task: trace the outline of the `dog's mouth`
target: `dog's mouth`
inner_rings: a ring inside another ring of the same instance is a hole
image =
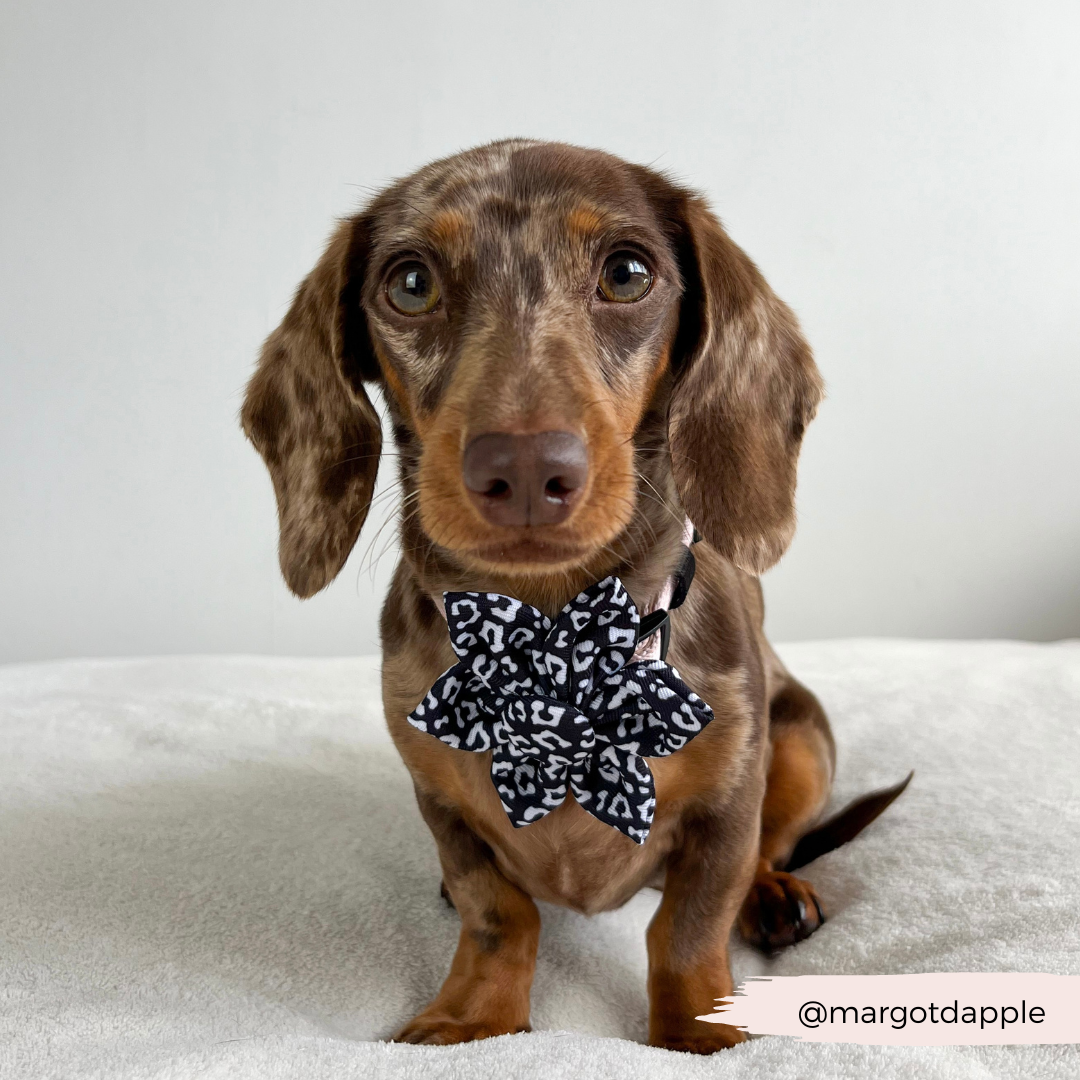
[[[490,568],[504,571],[511,568],[517,571],[539,573],[551,573],[578,566],[590,561],[602,546],[535,535],[536,530],[526,530],[526,534],[516,538],[489,543],[458,551],[457,554],[467,560]]]
[[[546,577],[598,566],[612,553],[612,543],[625,528],[633,500],[632,496],[611,507],[603,499],[581,498],[567,521],[551,524],[495,525],[489,521],[480,522],[468,498],[425,501],[422,497],[421,522],[423,530],[432,541],[469,569],[502,577],[513,576]]]

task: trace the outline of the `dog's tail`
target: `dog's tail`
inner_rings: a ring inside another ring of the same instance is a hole
[[[788,873],[806,865],[824,854],[837,848],[851,840],[877,818],[906,789],[914,774],[913,770],[904,780],[894,786],[869,793],[855,800],[834,816],[812,830],[799,840],[784,870]]]

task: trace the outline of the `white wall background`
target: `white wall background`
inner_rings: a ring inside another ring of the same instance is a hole
[[[435,156],[509,133],[565,139],[660,165],[706,190],[729,228],[801,316],[829,385],[829,397],[806,441],[800,491],[801,529],[789,556],[766,580],[772,635],[781,639],[860,635],[1055,637],[1080,634],[1080,63],[1080,6],[1073,1],[996,3],[979,0],[553,3],[304,2],[41,0],[4,4],[0,17],[0,659],[182,651],[349,653],[375,648],[377,611],[394,553],[369,567],[393,528],[374,541],[378,512],[337,584],[304,605],[287,595],[275,566],[276,520],[268,477],[234,421],[256,350],[318,254],[335,216],[351,211],[370,190]]]

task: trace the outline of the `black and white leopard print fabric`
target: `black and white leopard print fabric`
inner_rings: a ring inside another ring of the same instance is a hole
[[[641,844],[647,838],[655,808],[654,783],[646,758],[671,755],[704,729],[713,717],[710,707],[686,686],[671,666],[658,660],[632,661],[640,616],[619,578],[610,576],[577,595],[553,623],[538,610],[515,599],[494,593],[448,592],[443,596],[452,646],[461,660],[438,679],[408,722],[454,748],[474,752],[493,751],[491,777],[513,826],[527,826],[563,803],[569,788],[582,808]]]

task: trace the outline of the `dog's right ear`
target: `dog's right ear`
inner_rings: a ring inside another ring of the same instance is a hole
[[[294,594],[306,598],[328,585],[342,568],[357,539],[370,506],[381,450],[381,423],[361,383],[379,376],[359,296],[370,240],[370,225],[363,214],[344,221],[333,235],[321,259],[300,286],[284,320],[265,342],[256,372],[249,382],[241,414],[242,428],[262,456],[272,477],[279,514],[279,561],[285,581]]]

